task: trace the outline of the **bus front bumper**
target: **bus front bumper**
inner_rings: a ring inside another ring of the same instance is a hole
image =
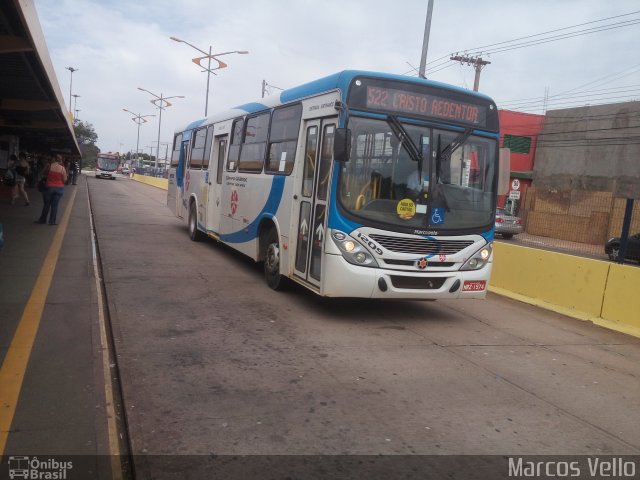
[[[492,264],[488,264],[479,270],[471,271],[431,271],[427,268],[415,273],[402,270],[391,270],[380,268],[361,267],[346,262],[342,256],[328,254],[325,258],[321,294],[330,297],[352,297],[400,299],[421,299],[425,300],[442,299],[480,299],[485,298],[489,282]]]

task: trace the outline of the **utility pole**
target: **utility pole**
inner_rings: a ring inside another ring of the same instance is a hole
[[[426,62],[428,47],[432,15],[433,5],[433,0],[429,0],[423,41],[423,45],[421,58],[419,70],[419,76],[422,78],[426,78]]]
[[[456,55],[449,58],[451,59],[449,60],[458,61],[462,64],[466,63],[468,65],[474,65],[475,70],[474,91],[478,91],[480,78],[480,73],[483,67],[491,62],[482,59],[482,57],[473,57]]]
[[[282,91],[283,89],[270,84],[265,80],[263,80],[262,83],[262,98],[266,97],[265,96],[265,95],[269,95],[271,94],[271,90],[269,90],[273,88]]]

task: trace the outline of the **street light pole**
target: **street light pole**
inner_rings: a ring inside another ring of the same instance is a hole
[[[139,158],[139,143],[140,125],[147,122],[146,117],[152,117],[156,116],[151,114],[147,115],[136,114],[127,109],[123,108],[123,111],[127,112],[133,115],[132,119],[137,125],[137,132],[136,155],[136,162]]]
[[[72,86],[73,73],[76,71],[80,70],[79,69],[72,67],[66,67],[66,69],[70,71],[70,84],[69,103],[69,109],[71,109]],[[70,110],[70,112],[73,116],[73,111]]]
[[[74,113],[78,110],[76,108],[77,102],[77,98],[81,96],[80,95],[74,94],[71,96],[74,98],[74,102],[73,111]],[[74,119],[75,119],[75,115],[74,114]]]
[[[159,151],[161,128],[162,110],[172,105],[171,103],[166,100],[176,98],[185,98],[185,96],[176,96],[164,97],[162,93],[159,96],[156,94],[140,87],[137,88],[140,90],[146,92],[150,94],[155,97],[155,100],[151,100],[152,104],[159,108],[158,136],[157,143],[157,153]],[[158,166],[158,157],[156,154],[155,164],[155,168],[159,167]]]
[[[205,118],[208,114],[208,105],[210,81],[210,74],[218,75],[213,71],[219,69],[226,68],[228,65],[215,57],[236,53],[239,54],[248,54],[249,52],[244,50],[240,51],[234,51],[212,54],[212,46],[209,46],[208,53],[192,44],[176,37],[171,36],[170,39],[177,42],[186,44],[205,55],[206,56],[193,58],[192,62],[201,67],[203,72],[207,71],[207,82],[205,104]],[[218,66],[212,69],[211,64],[212,59],[218,62]],[[206,58],[207,60],[207,67],[204,67],[200,62]]]
[[[207,117],[208,111],[209,88],[210,83],[211,65],[211,54],[212,48],[213,47],[209,46],[209,52],[207,57],[208,61],[207,72],[207,85],[206,90],[205,111],[205,117]]]

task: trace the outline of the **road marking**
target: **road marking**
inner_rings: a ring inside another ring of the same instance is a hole
[[[71,195],[64,212],[62,220],[58,226],[52,242],[44,261],[11,342],[0,370],[0,457],[3,456],[12,422],[14,416],[26,370],[40,322],[50,287],[76,195],[76,190],[71,188]]]
[[[118,480],[122,479],[122,467],[120,459],[118,432],[116,421],[115,402],[112,385],[110,352],[107,338],[103,299],[103,291],[101,279],[99,274],[97,254],[93,224],[93,217],[89,200],[88,198],[89,207],[91,238],[94,276],[96,284],[96,290],[98,305],[98,316],[102,356],[103,374],[105,394],[105,404],[107,420],[108,442],[112,469],[111,470],[113,480]]]

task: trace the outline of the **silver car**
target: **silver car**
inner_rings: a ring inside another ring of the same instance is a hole
[[[503,238],[508,239],[512,238],[513,236],[524,232],[524,226],[521,219],[508,213],[502,208],[496,208],[495,229],[495,233],[500,234]]]

